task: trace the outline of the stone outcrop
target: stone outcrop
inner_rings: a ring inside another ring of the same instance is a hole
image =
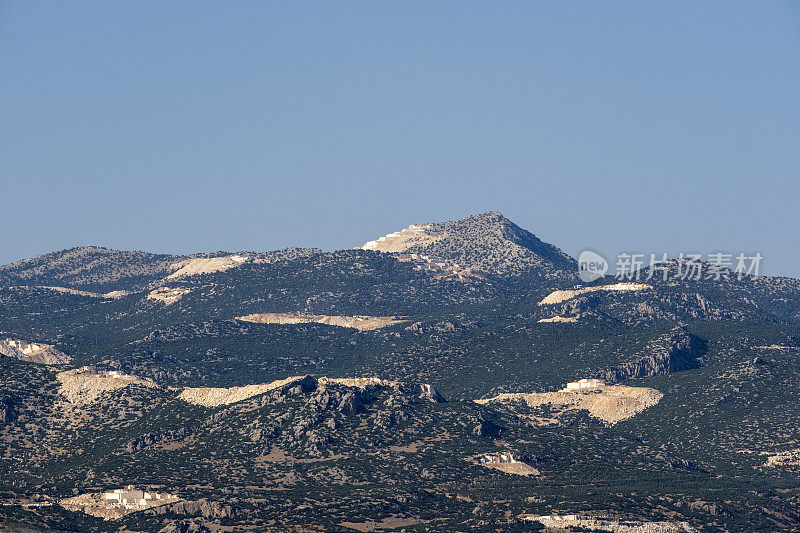
[[[631,361],[622,363],[604,373],[603,378],[609,382],[617,382],[632,379],[648,377],[661,374],[666,374],[696,368],[700,366],[699,358],[708,350],[706,341],[687,332],[685,328],[679,327],[649,343],[643,352]]]
[[[162,507],[155,509],[156,514],[162,514],[168,512],[174,513],[180,515],[198,515],[207,518],[219,519],[232,517],[234,513],[231,506],[204,499],[190,501],[181,501]]]

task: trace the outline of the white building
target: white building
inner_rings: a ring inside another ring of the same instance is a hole
[[[146,506],[149,501],[162,499],[162,495],[158,493],[152,493],[140,490],[136,490],[133,485],[129,485],[124,489],[116,489],[112,491],[103,493],[103,500],[107,505],[120,506],[127,508]]]
[[[514,463],[519,462],[512,453],[499,453],[497,454],[486,454],[480,457],[477,461],[481,464],[504,463]]]
[[[590,389],[596,389],[605,386],[606,384],[603,380],[595,379],[583,378],[576,382],[571,382],[567,384],[565,388],[558,392],[573,392]]]

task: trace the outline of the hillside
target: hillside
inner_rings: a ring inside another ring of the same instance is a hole
[[[266,531],[532,531],[541,526],[529,517],[580,515],[576,527],[603,522],[699,531],[792,531],[800,527],[800,401],[796,392],[800,347],[800,281],[784,278],[665,280],[656,278],[622,283],[610,277],[577,287],[574,261],[495,212],[439,224],[422,224],[361,249],[326,252],[305,249],[168,256],[91,248],[56,253],[2,267],[0,291],[0,528],[48,531],[233,531],[248,527]],[[171,496],[161,504],[89,515],[80,511],[81,502],[98,502],[99,494],[129,485]],[[585,377],[605,383],[576,393],[565,387]],[[428,268],[411,254],[433,258],[444,267]]]
[[[376,241],[365,244],[362,248],[388,252],[414,253],[448,260],[473,269],[500,276],[514,275],[534,271],[537,275],[553,279],[577,279],[575,273],[577,268],[575,260],[554,246],[541,241],[532,233],[521,228],[497,212],[489,212],[458,220],[440,223],[417,224]]]

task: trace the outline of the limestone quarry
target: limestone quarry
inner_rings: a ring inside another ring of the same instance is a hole
[[[370,241],[361,246],[361,249],[368,250],[373,250],[383,252],[403,252],[414,246],[425,245],[435,242],[441,238],[440,236],[433,236],[426,234],[425,230],[429,228],[430,224],[422,225],[416,225],[412,224],[407,228],[381,237],[376,240]]]
[[[62,499],[58,502],[61,507],[71,511],[81,511],[93,516],[107,520],[114,520],[134,512],[178,502],[180,498],[171,494],[161,493],[139,490],[132,486],[128,486],[123,489],[117,489],[105,492],[88,493]]]
[[[685,522],[646,522],[637,520],[623,521],[606,518],[569,514],[567,515],[524,515],[520,517],[526,521],[537,522],[544,526],[546,531],[566,531],[578,527],[582,531],[603,531],[615,533],[693,533],[699,531]]]
[[[243,386],[236,386],[228,388],[211,388],[207,387],[191,388],[186,388],[179,394],[178,398],[190,403],[207,407],[213,407],[230,404],[242,401],[247,399],[284,386],[301,379],[305,376],[293,376],[288,378],[274,381],[269,383],[247,385]]]
[[[103,293],[99,293],[57,286],[40,286],[39,288],[50,290],[63,293],[96,298],[117,299],[128,295],[131,292],[119,290]]]
[[[187,276],[206,274],[220,271],[224,271],[241,265],[248,261],[249,257],[242,255],[235,254],[227,256],[208,258],[193,258],[173,264],[172,267],[178,269],[166,277],[172,279]]]
[[[12,338],[0,339],[0,355],[10,357],[29,362],[51,365],[67,364],[71,361],[71,357],[48,344],[31,342]]]
[[[383,328],[405,321],[394,317],[356,316],[342,316],[316,315],[297,313],[257,313],[243,316],[236,317],[236,320],[264,324],[287,324],[316,323],[356,329],[360,331],[365,331]]]
[[[476,464],[484,467],[501,471],[510,474],[526,476],[535,475],[540,475],[537,469],[522,461],[512,453],[506,452],[496,453],[484,454],[473,459]]]
[[[200,387],[183,389],[178,398],[189,403],[206,407],[214,407],[236,403],[267,392],[304,380],[313,380],[321,387],[328,385],[341,385],[347,387],[363,389],[370,386],[389,387],[396,389],[405,388],[412,391],[419,397],[434,402],[445,401],[432,385],[424,383],[406,384],[401,382],[386,380],[374,377],[350,378],[333,378],[323,377],[315,378],[307,375],[290,377],[273,381],[268,383],[255,384],[225,388]]]
[[[584,294],[601,291],[606,292],[629,292],[642,291],[652,289],[651,285],[635,283],[616,283],[616,284],[587,287],[565,290],[558,290],[551,293],[539,302],[539,305],[547,305],[558,304]]]
[[[553,317],[540,319],[538,322],[541,323],[573,323],[578,322],[579,316],[555,316]]]
[[[190,289],[184,288],[179,288],[161,287],[148,293],[147,298],[152,300],[159,301],[167,305],[173,304],[181,299],[185,295],[191,292]]]
[[[134,385],[156,388],[156,384],[150,380],[144,379],[114,371],[103,371],[90,367],[83,367],[79,369],[70,370],[58,373],[56,377],[60,384],[59,393],[68,401],[73,404],[82,405],[91,403],[98,399],[105,391],[112,391]]]
[[[531,393],[504,393],[488,399],[475,400],[480,404],[487,404],[491,402],[502,402],[512,404],[518,402],[524,402],[529,407],[547,405],[563,411],[570,410],[587,410],[592,417],[600,419],[608,425],[612,425],[629,418],[658,403],[663,396],[661,392],[651,388],[601,384],[593,387],[569,387],[557,392]]]

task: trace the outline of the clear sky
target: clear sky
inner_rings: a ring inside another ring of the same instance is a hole
[[[83,244],[174,253],[210,250],[267,250],[293,245],[345,249],[415,222],[445,220],[494,209],[574,256],[587,246],[611,256],[622,250],[647,252],[761,252],[768,273],[800,277],[800,236],[797,204],[800,197],[800,1],[581,2],[445,2],[174,2],[49,2],[0,0],[0,263]]]

